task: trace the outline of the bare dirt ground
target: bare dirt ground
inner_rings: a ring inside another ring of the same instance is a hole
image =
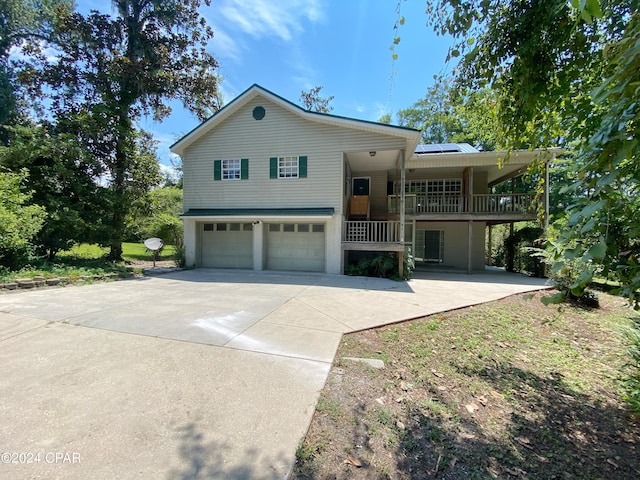
[[[543,306],[539,293],[532,296],[517,295],[497,302],[344,336],[305,441],[299,446],[293,479],[635,479],[640,478],[640,420],[627,412],[621,381],[628,358],[620,330],[635,313],[623,305],[623,300],[600,292],[601,309],[586,310],[569,306]],[[344,357],[382,359],[386,368],[379,369]]]
[[[154,267],[153,261],[133,260],[129,260],[131,261],[127,261],[128,266],[136,268],[149,269]],[[169,268],[176,267],[176,264],[174,260],[163,260],[161,261],[159,260],[155,262],[155,268]]]

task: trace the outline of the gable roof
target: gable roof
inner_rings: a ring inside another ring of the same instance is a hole
[[[255,98],[261,96],[293,113],[301,118],[316,122],[340,127],[405,138],[408,143],[408,154],[412,154],[421,137],[421,132],[415,129],[385,124],[307,110],[262,87],[258,84],[254,84],[206,120],[173,144],[169,149],[174,153],[182,155],[185,149],[210,131]]]

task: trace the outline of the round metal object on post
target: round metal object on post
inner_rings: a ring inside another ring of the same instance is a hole
[[[145,240],[144,239],[144,244],[146,248],[152,251],[156,251],[163,247],[163,241],[159,238],[153,237]]]
[[[157,251],[163,247],[163,242],[160,238],[152,237],[144,240],[144,244],[147,249],[153,251],[153,266],[155,269],[156,263],[156,255]]]

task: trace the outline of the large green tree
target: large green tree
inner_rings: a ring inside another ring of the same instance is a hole
[[[151,237],[160,237],[166,244],[170,244],[176,247],[178,261],[182,261],[181,250],[183,246],[183,224],[179,217],[182,212],[182,189],[175,186],[167,186],[160,188],[156,188],[150,191],[133,205],[128,223],[128,229],[131,235],[138,241]]]
[[[460,59],[456,76],[456,87],[465,92],[491,87],[498,98],[497,111],[502,136],[514,147],[545,147],[559,144],[573,145],[577,153],[574,190],[579,200],[568,207],[562,236],[553,240],[552,255],[555,259],[554,272],[571,265],[579,265],[578,274],[568,286],[576,294],[580,294],[596,273],[612,275],[623,283],[622,291],[637,305],[640,280],[637,237],[639,230],[637,183],[640,176],[637,141],[638,109],[638,0],[516,0],[508,2],[496,0],[434,0],[427,2],[428,21],[438,32],[452,35],[456,42],[449,55]]]
[[[57,12],[72,11],[74,0],[0,0],[0,143],[6,143],[8,135],[3,126],[15,122],[18,114],[18,97],[16,90],[14,70],[11,59],[12,50],[26,42],[46,42],[51,39],[53,20]]]
[[[87,146],[103,163],[110,192],[111,215],[108,241],[112,260],[120,259],[128,211],[140,185],[141,167],[150,163],[139,161],[140,136],[135,124],[143,115],[151,115],[158,120],[165,118],[171,110],[166,101],[177,99],[202,119],[218,108],[216,61],[206,50],[206,45],[213,33],[199,13],[201,0],[113,0],[114,14],[108,15],[93,11],[88,16],[61,13],[56,21],[55,41],[59,54],[52,60],[41,57],[42,64],[23,69],[21,78],[30,88],[35,97],[46,97],[50,100],[46,106],[60,125],[69,125],[71,129],[83,128]]]
[[[426,96],[414,103],[411,107],[401,110],[396,114],[399,125],[422,130],[422,142],[427,143],[468,143],[486,150],[493,150],[500,145],[500,140],[497,136],[496,98],[492,91],[487,88],[462,94],[451,86],[451,81],[441,77],[437,77],[433,85],[428,88]]]
[[[53,125],[40,124],[11,127],[8,145],[4,147],[0,146],[0,166],[15,172],[28,171],[28,176],[24,181],[25,187],[34,193],[30,196],[30,202],[42,206],[46,211],[45,222],[33,240],[37,253],[45,254],[52,260],[58,251],[70,248],[75,243],[98,241],[96,234],[106,210],[105,189],[99,184],[102,168],[78,142],[78,138],[68,133],[57,132]]]
[[[596,274],[610,276],[621,283],[620,293],[628,297],[636,308],[640,308],[640,200],[640,106],[638,102],[640,86],[640,15],[636,11],[630,18],[622,39],[609,45],[603,56],[609,68],[607,77],[594,92],[594,101],[605,107],[597,129],[580,148],[579,159],[581,168],[577,180],[566,189],[581,192],[576,203],[570,207],[566,226],[550,243],[550,252],[554,261],[553,269],[559,272],[576,263],[582,268],[569,287],[573,295],[581,295]]]
[[[488,86],[496,96],[502,136],[514,147],[543,147],[580,138],[597,127],[603,109],[592,100],[591,91],[599,85],[607,67],[602,56],[606,45],[619,39],[623,33],[626,20],[634,9],[635,0],[608,1],[602,12],[598,0],[568,2],[564,0],[517,0],[506,2],[499,0],[428,0],[427,5],[428,21],[438,33],[453,35],[455,43],[448,55],[459,60],[455,70],[455,86],[460,92],[479,91]],[[574,9],[572,2],[583,7]]]

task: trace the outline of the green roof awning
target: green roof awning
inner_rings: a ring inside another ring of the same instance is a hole
[[[218,216],[237,217],[244,217],[251,216],[260,217],[264,216],[268,217],[295,216],[333,216],[335,209],[332,207],[324,208],[243,208],[221,209],[191,209],[181,215],[183,217],[214,217]]]

